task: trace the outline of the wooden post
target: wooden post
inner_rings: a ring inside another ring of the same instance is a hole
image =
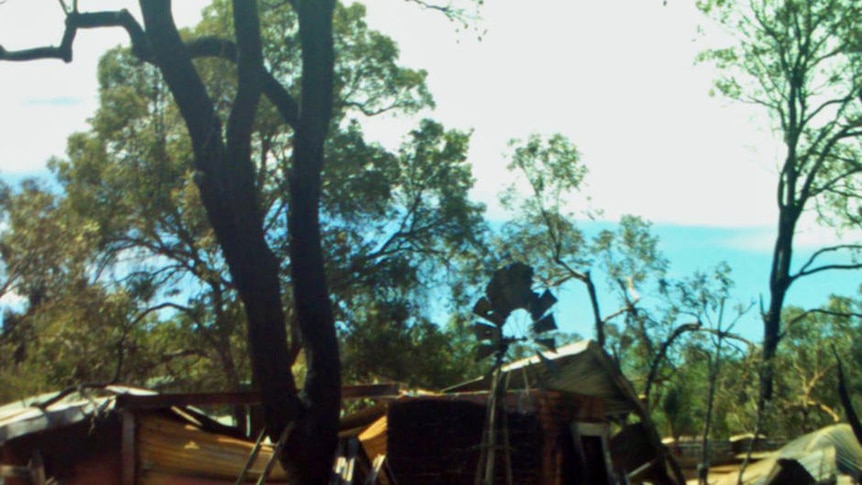
[[[136,485],[137,452],[136,447],[136,419],[134,414],[124,409],[121,414],[121,485]]]
[[[31,483],[34,485],[46,485],[47,482],[43,458],[40,450],[38,448],[33,451],[33,453],[30,465],[31,471]]]

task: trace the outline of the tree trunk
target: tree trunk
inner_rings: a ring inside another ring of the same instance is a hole
[[[336,443],[340,409],[340,390],[341,382],[338,346],[330,297],[326,282],[319,216],[319,208],[325,139],[328,132],[332,110],[334,55],[332,33],[333,0],[296,1],[302,47],[302,70],[300,112],[294,142],[294,155],[288,178],[290,194],[288,222],[290,264],[297,319],[303,340],[308,370],[303,392],[305,414],[301,418],[281,458],[289,473],[300,483],[327,483]]]
[[[72,59],[72,45],[78,28],[123,27],[132,39],[132,53],[158,67],[186,124],[193,149],[196,182],[202,202],[247,315],[249,348],[254,382],[260,388],[268,434],[276,438],[291,420],[297,423],[282,459],[294,483],[312,484],[327,483],[336,442],[340,403],[340,366],[334,322],[325,276],[318,211],[324,146],[332,113],[334,55],[332,32],[333,0],[291,0],[299,21],[302,55],[301,104],[297,102],[264,68],[259,17],[256,1],[233,0],[232,7],[235,42],[209,38],[195,44],[196,54],[226,57],[237,63],[237,92],[224,126],[171,16],[171,0],[139,0],[145,29],[127,11],[83,13],[68,11],[62,45],[11,52],[0,49],[0,59],[22,61],[45,58]],[[301,400],[291,372],[292,353],[288,351],[286,326],[279,275],[279,262],[266,242],[261,210],[258,206],[251,140],[261,89],[265,89],[287,124],[294,128],[294,157],[289,176],[289,246],[297,320],[308,361],[308,373]]]
[[[862,424],[853,406],[851,398],[846,386],[845,377],[841,360],[833,345],[833,352],[837,361],[838,383],[838,390],[841,403],[844,408],[847,419],[852,429],[857,442],[862,446]]]
[[[763,316],[764,327],[763,360],[760,374],[754,435],[740,467],[738,479],[740,483],[744,472],[750,461],[754,447],[765,424],[766,410],[773,397],[774,370],[773,361],[781,335],[781,315],[786,295],[792,282],[790,273],[792,257],[794,232],[800,213],[794,200],[796,176],[789,154],[785,164],[784,179],[779,185],[779,217],[778,232],[774,249],[769,283],[770,291],[770,298],[768,310]]]
[[[773,361],[781,335],[781,315],[786,295],[792,282],[790,274],[793,248],[793,238],[798,216],[798,212],[792,204],[781,204],[779,218],[778,233],[775,244],[769,282],[770,294],[769,308],[763,317],[764,324],[763,365],[760,375],[760,389],[758,401],[758,411],[762,410],[766,403],[772,399],[774,374]]]
[[[203,205],[224,254],[233,281],[243,302],[248,321],[248,340],[254,377],[262,394],[265,417],[270,434],[276,436],[298,410],[295,385],[288,360],[285,322],[282,306],[277,260],[266,243],[262,226],[262,218],[257,206],[250,147],[251,126],[257,102],[254,85],[244,87],[242,78],[227,129],[227,144],[222,140],[222,124],[181,40],[171,17],[169,0],[141,0],[140,4],[154,57],[187,125],[193,148],[197,183]],[[246,73],[250,69],[243,69],[242,60],[247,52],[240,47],[239,73]]]
[[[718,376],[720,375],[722,337],[720,333],[717,338],[716,346],[716,350],[713,358],[708,360],[709,375],[708,392],[707,398],[706,413],[701,441],[701,459],[698,468],[698,481],[699,485],[708,485],[708,478],[710,463],[710,437],[714,405],[715,392],[717,387]]]

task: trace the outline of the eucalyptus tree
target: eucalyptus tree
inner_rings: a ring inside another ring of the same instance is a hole
[[[595,216],[588,210],[577,210],[578,197],[587,172],[574,145],[560,134],[544,138],[534,134],[524,141],[514,141],[508,169],[515,174],[515,181],[501,196],[502,204],[513,213],[513,218],[504,224],[496,241],[496,253],[533,263],[538,278],[548,287],[557,287],[574,282],[583,284],[591,306],[596,341],[632,376],[643,383],[647,396],[672,345],[685,333],[697,329],[686,323],[678,325],[672,317],[656,317],[656,302],[667,298],[665,274],[669,263],[659,248],[659,239],[652,233],[650,223],[636,216],[624,215],[615,227],[599,230],[590,237],[580,225],[578,220]],[[610,296],[614,311],[603,311],[600,296]]]
[[[331,0],[299,0],[264,5],[259,13],[257,2],[232,1],[230,21],[217,34],[181,36],[172,18],[170,0],[140,0],[143,23],[126,11],[81,12],[76,1],[69,5],[60,1],[67,19],[60,46],[11,51],[0,48],[0,60],[25,61],[50,58],[71,61],[75,36],[82,28],[123,27],[130,37],[132,54],[155,67],[177,107],[187,134],[189,161],[194,168],[192,178],[234,287],[244,305],[254,380],[262,392],[267,432],[277,438],[290,422],[294,425],[281,458],[295,483],[323,483],[328,477],[338,424],[341,377],[335,322],[326,278],[319,210],[322,188],[326,140],[334,121],[335,77],[333,17],[337,4]],[[252,158],[255,144],[255,124],[262,95],[272,104],[271,113],[292,137],[287,154],[291,161],[283,169],[281,186],[287,190],[287,249],[296,322],[302,339],[308,369],[301,392],[291,373],[291,354],[288,350],[279,261],[267,236],[265,223],[269,211],[261,202],[258,172]],[[194,59],[220,58],[235,64],[233,90],[218,96],[208,89],[209,76]],[[262,41],[270,33],[282,44],[292,67],[283,69],[297,74],[291,82],[280,77]],[[295,23],[263,28],[260,22],[280,10],[293,12]]]
[[[729,379],[721,374],[725,364],[735,353],[737,357],[750,354],[755,346],[732,331],[754,305],[733,305],[730,297],[733,284],[730,265],[720,263],[708,272],[696,271],[692,276],[679,281],[666,284],[662,292],[666,297],[668,305],[665,311],[666,318],[673,320],[681,319],[687,322],[676,326],[671,336],[664,341],[668,345],[688,331],[691,337],[686,343],[679,359],[674,359],[684,366],[694,365],[691,361],[699,362],[704,375],[693,378],[693,372],[685,372],[676,378],[694,380],[695,383],[676,383],[677,387],[665,398],[673,396],[676,405],[674,410],[664,410],[689,415],[689,421],[700,423],[701,453],[698,474],[699,483],[708,484],[708,472],[710,465],[710,441],[714,434],[719,386]],[[660,351],[651,365],[647,386],[655,379],[665,358]],[[679,388],[686,388],[690,391],[696,386],[701,387],[705,384],[706,389],[688,393],[685,397],[687,410],[681,406]],[[679,416],[669,415],[665,418],[672,422]],[[695,412],[699,403],[702,402],[703,412]]]
[[[851,239],[818,248],[804,262],[794,259],[795,239],[802,215],[817,211],[820,222],[837,227],[860,228],[862,165],[859,160],[862,130],[862,32],[856,20],[862,12],[858,3],[839,0],[757,0],[750,2],[735,2],[704,0],[699,2],[700,9],[734,36],[733,46],[704,52],[700,59],[714,62],[722,73],[715,86],[724,96],[763,107],[784,145],[783,159],[779,162],[776,196],[778,216],[769,281],[769,299],[762,311],[764,332],[759,404],[761,411],[772,399],[776,351],[784,331],[783,310],[788,292],[793,284],[808,276],[832,270],[859,270],[862,266],[852,255],[862,250],[862,241]]]
[[[537,278],[547,287],[556,287],[574,281],[583,284],[590,302],[593,318],[595,338],[602,347],[616,353],[619,361],[623,351],[629,348],[631,342],[625,341],[631,333],[621,330],[616,322],[625,316],[627,326],[636,326],[645,322],[637,319],[638,294],[649,284],[656,282],[664,273],[668,262],[658,249],[658,240],[650,231],[650,224],[637,216],[623,216],[617,228],[602,230],[590,238],[579,225],[578,220],[595,216],[589,209],[578,209],[580,193],[587,171],[574,144],[560,134],[547,137],[533,135],[523,141],[513,139],[508,169],[514,176],[514,181],[501,195],[501,204],[512,213],[512,218],[504,224],[496,241],[496,253],[506,258],[528,261],[534,266]],[[598,283],[605,283],[617,306],[613,312],[602,312]]]
[[[0,59],[11,60],[59,58],[70,62],[76,33],[81,28],[121,26],[129,33],[134,54],[157,67],[181,113],[189,135],[200,197],[247,313],[249,343],[254,375],[262,391],[267,427],[271,436],[278,437],[290,421],[298,421],[283,460],[299,483],[321,482],[328,472],[329,458],[335,445],[340,393],[340,377],[336,335],[324,274],[320,239],[318,207],[323,149],[331,117],[333,81],[332,20],[334,1],[292,3],[297,12],[302,60],[302,79],[299,100],[266,70],[262,52],[259,15],[256,2],[234,2],[232,37],[183,40],[172,18],[170,0],[140,1],[143,25],[128,12],[80,12],[76,1],[66,9],[66,28],[61,46],[17,51],[0,50]],[[295,130],[294,161],[289,179],[291,203],[291,250],[299,324],[307,346],[309,370],[301,397],[291,374],[277,260],[266,241],[251,160],[252,125],[262,91],[274,98],[284,122]],[[237,90],[227,117],[220,116],[216,99],[211,98],[192,58],[209,55],[226,55],[237,61]]]
[[[776,356],[776,361],[783,370],[782,375],[776,376],[776,398],[775,413],[781,417],[777,425],[785,435],[792,436],[807,433],[842,419],[838,394],[837,363],[834,357],[835,351],[855,366],[859,363],[859,348],[857,342],[862,331],[862,308],[859,301],[852,298],[833,295],[822,308],[807,310],[795,307],[786,308],[784,314],[785,330],[782,336],[783,344]],[[859,380],[847,381],[855,392],[859,387]]]
[[[137,314],[138,296],[104,276],[108,271],[104,255],[100,250],[97,224],[71,210],[67,200],[52,192],[47,185],[28,180],[10,192],[3,202],[4,228],[0,237],[0,256],[7,278],[5,287],[9,293],[18,297],[19,303],[8,306],[4,314],[0,342],[2,346],[3,396],[8,400],[82,383],[127,380],[132,374],[144,379],[164,372],[171,359],[167,346],[157,345],[158,337],[128,324],[147,315]],[[184,349],[174,357],[187,354]]]

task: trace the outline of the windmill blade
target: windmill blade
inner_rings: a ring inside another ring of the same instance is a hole
[[[558,328],[555,322],[554,314],[549,314],[537,321],[532,324],[532,329],[535,334],[539,334],[555,330]]]
[[[483,360],[488,357],[495,354],[498,350],[498,346],[494,345],[486,344],[482,344],[477,347],[476,362]]]
[[[487,315],[492,312],[492,307],[490,302],[487,298],[483,296],[477,301],[472,310],[472,312],[476,315],[487,319]]]
[[[473,311],[474,314],[498,326],[502,326],[506,318],[494,310],[490,301],[485,297],[481,297],[474,306]]]
[[[476,339],[480,341],[487,340],[497,340],[501,335],[500,329],[498,327],[490,325],[483,323],[477,322],[472,326]]]
[[[545,290],[542,295],[535,299],[531,309],[531,314],[535,320],[537,319],[546,313],[558,300],[549,290]]]
[[[493,323],[498,327],[502,327],[506,320],[506,316],[493,311],[484,317],[489,321]]]
[[[552,352],[556,352],[555,338],[541,338],[539,339],[535,339],[535,342],[545,348]]]

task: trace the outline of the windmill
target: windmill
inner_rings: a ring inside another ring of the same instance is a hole
[[[497,449],[502,449],[505,463],[506,483],[512,484],[511,455],[509,451],[509,439],[505,413],[502,413],[502,444],[498,444],[498,416],[501,412],[500,402],[506,391],[502,381],[502,367],[511,344],[532,340],[541,347],[554,351],[555,346],[553,337],[548,337],[547,333],[557,329],[554,317],[548,310],[558,301],[548,289],[541,294],[532,291],[533,268],[523,263],[513,263],[494,272],[483,296],[474,304],[473,313],[485,321],[473,324],[473,330],[478,341],[477,360],[493,356],[491,393],[488,399],[481,451],[474,483],[478,485],[493,485],[495,476],[495,455]],[[518,309],[526,310],[531,318],[530,337],[507,335],[504,331],[504,325],[513,311]]]

